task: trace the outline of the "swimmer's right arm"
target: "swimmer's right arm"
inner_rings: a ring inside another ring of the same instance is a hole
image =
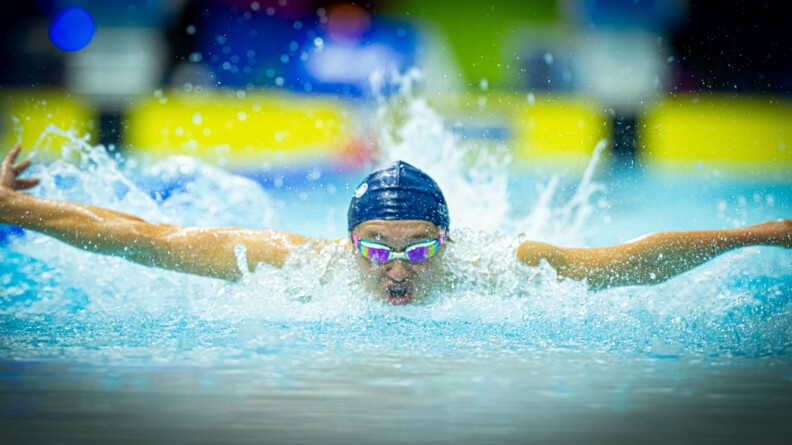
[[[765,245],[792,249],[792,220],[782,219],[744,227],[727,229],[670,232],[660,232],[646,235],[635,240],[612,246],[581,248],[560,248],[548,244],[526,241],[519,246],[517,254],[520,260],[530,266],[537,266],[543,260],[547,261],[561,276],[578,280],[587,280],[590,287],[596,290],[619,286],[644,285],[657,284],[697,267],[726,252],[743,247]]]
[[[79,248],[100,254],[118,256],[140,264],[187,273],[236,281],[242,276],[234,250],[239,244],[246,245],[248,269],[253,271],[260,262],[282,267],[289,253],[310,239],[299,235],[277,231],[263,231],[234,228],[199,228],[147,222],[137,217],[108,209],[72,202],[37,197],[21,191],[38,185],[37,179],[22,179],[18,177],[30,164],[29,160],[14,164],[21,149],[17,144],[0,164],[0,223],[17,226],[42,233]]]

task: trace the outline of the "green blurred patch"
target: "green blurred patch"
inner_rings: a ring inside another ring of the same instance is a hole
[[[405,0],[391,3],[386,11],[401,18],[415,22],[426,21],[438,27],[445,35],[451,47],[451,51],[459,63],[463,73],[472,85],[478,85],[482,78],[494,83],[502,78],[507,67],[515,62],[512,55],[505,54],[505,42],[519,38],[517,34],[520,29],[532,25],[551,25],[559,19],[557,0],[535,0],[445,1]]]

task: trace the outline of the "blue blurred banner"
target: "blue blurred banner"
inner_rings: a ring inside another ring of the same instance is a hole
[[[358,6],[347,4],[328,9],[318,8],[297,17],[293,14],[279,14],[276,8],[251,7],[239,8],[220,2],[208,2],[195,11],[194,22],[187,24],[188,32],[194,34],[189,56],[190,62],[202,64],[210,70],[217,85],[226,87],[273,86],[299,92],[323,92],[354,96],[360,96],[367,90],[370,76],[375,72],[385,70],[405,71],[414,65],[417,42],[416,30],[409,23],[377,16]]]

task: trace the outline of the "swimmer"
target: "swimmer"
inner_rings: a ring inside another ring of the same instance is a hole
[[[43,198],[22,192],[37,185],[39,180],[18,177],[30,166],[30,159],[14,164],[21,150],[17,144],[0,163],[0,223],[17,226],[42,233],[79,248],[101,254],[118,256],[143,265],[233,281],[242,278],[234,251],[239,244],[246,245],[249,271],[262,262],[282,268],[289,253],[308,242],[318,246],[340,243],[353,250],[363,283],[372,294],[395,305],[405,304],[422,299],[438,281],[445,250],[450,239],[450,219],[445,199],[437,184],[424,172],[404,162],[392,163],[368,175],[354,192],[348,212],[348,238],[339,240],[320,240],[282,231],[235,228],[200,228],[148,222],[134,216],[111,210],[73,202]],[[792,248],[792,220],[784,219],[740,228],[653,233],[626,243],[607,247],[563,248],[539,242],[525,241],[518,246],[515,255],[526,266],[535,267],[545,260],[561,277],[586,281],[594,291],[616,286],[649,285],[662,282],[698,266],[725,252],[742,247],[760,245]]]

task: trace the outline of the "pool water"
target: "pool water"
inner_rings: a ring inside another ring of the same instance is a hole
[[[457,279],[453,290],[434,292],[424,304],[393,308],[366,295],[356,282],[352,253],[331,249],[309,259],[297,251],[282,270],[261,266],[235,284],[138,266],[116,258],[89,254],[34,233],[7,230],[0,252],[0,427],[4,443],[625,443],[785,443],[792,430],[792,253],[779,248],[755,247],[731,252],[661,285],[589,292],[584,283],[559,280],[550,267],[526,268],[512,254],[522,237],[566,245],[603,245],[626,241],[650,231],[731,227],[791,216],[792,183],[725,178],[704,168],[699,176],[668,176],[650,173],[609,174],[596,154],[586,173],[559,176],[511,162],[503,150],[479,150],[453,138],[423,101],[417,100],[399,139],[384,139],[381,160],[402,158],[430,172],[446,192],[453,221],[446,273]],[[30,174],[43,180],[33,193],[119,209],[151,220],[193,225],[274,228],[325,238],[344,237],[347,200],[366,171],[312,173],[303,185],[266,189],[248,178],[184,157],[157,161],[117,155],[72,136],[61,161],[35,164]]]

